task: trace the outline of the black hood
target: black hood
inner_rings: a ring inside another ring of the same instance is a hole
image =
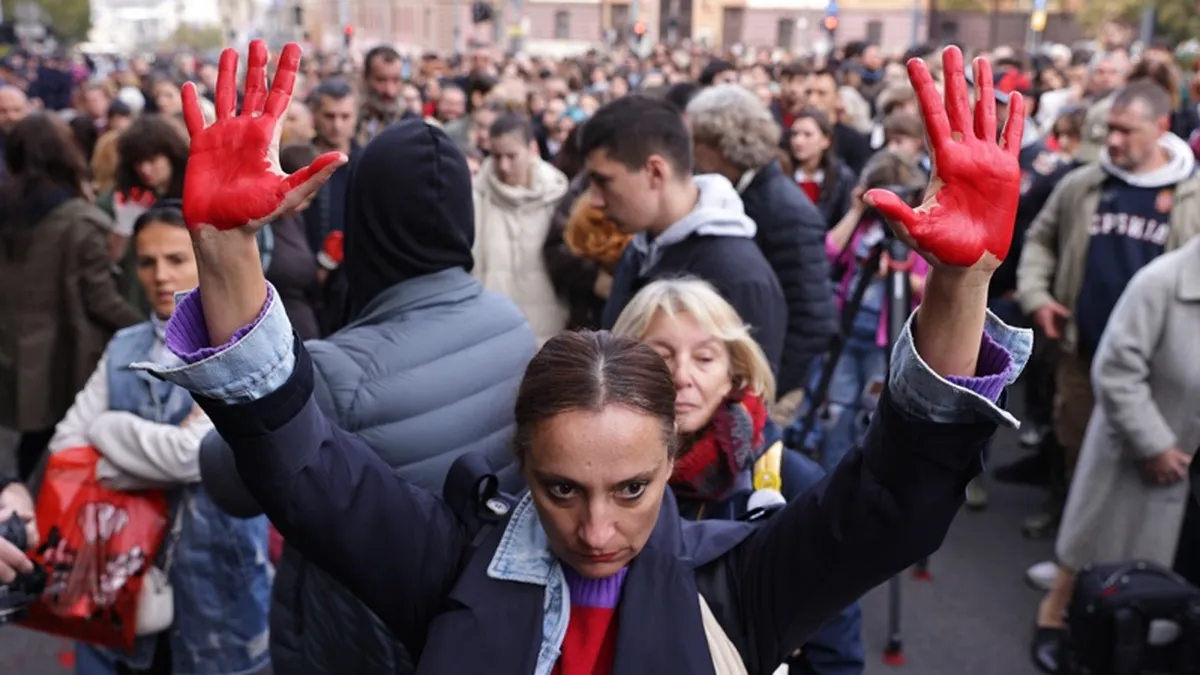
[[[348,285],[349,317],[357,316],[371,300],[388,288],[405,280],[458,267],[470,272],[473,266],[472,248],[475,231],[471,176],[464,154],[442,130],[419,119],[405,119],[389,126],[364,147],[351,162],[346,202],[344,265]]]

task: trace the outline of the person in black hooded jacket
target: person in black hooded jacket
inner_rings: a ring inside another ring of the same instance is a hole
[[[512,462],[510,450],[515,394],[525,368],[537,348],[535,338],[522,313],[506,297],[485,291],[470,275],[475,228],[470,175],[464,156],[443,130],[415,119],[393,123],[350,161],[347,196],[344,270],[348,287],[348,314],[354,319],[328,338],[305,343],[313,361],[318,405],[343,428],[352,431],[407,480],[439,493],[451,464],[466,452],[480,452],[497,469]],[[270,631],[273,671],[290,675],[394,675],[414,672],[409,655],[368,608],[296,551],[285,546],[273,590]],[[200,462],[205,489],[216,504],[233,515],[248,517],[262,512],[240,480],[229,448],[215,433],[205,440]]]
[[[723,85],[705,89],[690,101],[686,110],[694,142],[694,160],[696,173],[718,173],[728,178],[740,194],[745,212],[756,224],[755,240],[779,281],[787,306],[783,354],[777,377],[779,393],[784,396],[805,386],[812,359],[826,351],[837,329],[825,242],[826,223],[822,215],[791,178],[780,169],[775,141],[780,131],[769,110],[752,93],[738,85]]]

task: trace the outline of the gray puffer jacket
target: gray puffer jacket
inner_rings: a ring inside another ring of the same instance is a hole
[[[438,495],[452,462],[466,452],[484,452],[497,467],[508,464],[513,423],[513,402],[525,368],[537,348],[534,336],[522,314],[507,298],[486,291],[463,269],[455,268],[401,282],[377,296],[354,321],[328,339],[305,343],[316,368],[316,400],[325,413],[372,447],[403,478]],[[271,609],[271,653],[274,672],[289,675],[395,675],[414,671],[406,652],[374,614],[326,574],[286,545],[277,569]],[[235,515],[247,516],[261,511],[240,483],[229,448],[214,433],[200,455],[205,486],[215,502]],[[356,554],[368,559],[373,552],[364,549]]]

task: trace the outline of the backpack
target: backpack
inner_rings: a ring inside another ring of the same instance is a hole
[[[1200,590],[1169,569],[1148,560],[1114,564],[1089,566],[1078,572],[1068,615],[1069,657],[1074,675],[1200,675]]]
[[[456,515],[473,541],[472,550],[479,547],[494,528],[505,523],[509,514],[518,503],[524,490],[516,463],[501,467],[494,466],[487,455],[481,452],[469,452],[456,459],[446,476],[443,488],[443,499]]]

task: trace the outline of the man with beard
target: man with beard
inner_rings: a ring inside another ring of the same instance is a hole
[[[370,50],[364,60],[364,100],[359,112],[355,138],[360,145],[364,145],[384,129],[398,120],[417,116],[407,109],[400,95],[403,83],[403,64],[400,54],[394,49],[387,46],[379,46]]]

